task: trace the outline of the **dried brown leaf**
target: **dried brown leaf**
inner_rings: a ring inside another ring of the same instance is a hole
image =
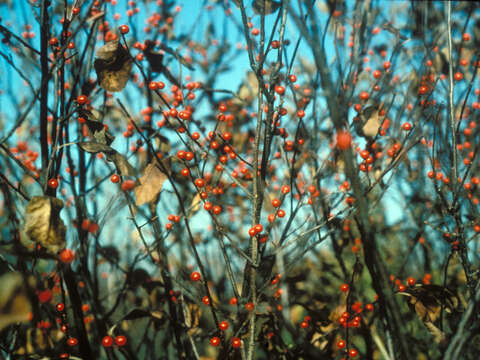
[[[257,78],[254,72],[250,71],[240,86],[237,93],[239,98],[244,102],[251,104],[257,96],[259,91],[259,86]],[[235,102],[238,102],[237,98]]]
[[[363,115],[365,118],[365,122],[362,128],[362,131],[365,136],[370,137],[375,137],[381,124],[381,118],[379,114],[379,109],[374,107],[368,107],[363,111]]]
[[[185,309],[185,323],[188,328],[189,328],[188,332],[190,335],[194,335],[198,333],[199,329],[200,318],[202,314],[202,311],[198,304],[192,303],[187,303]]]
[[[107,145],[97,142],[81,142],[77,144],[85,151],[89,153],[96,153],[100,152],[109,153],[113,153],[117,152],[114,149]]]
[[[168,153],[171,149],[172,147],[170,142],[168,138],[159,134],[158,133],[155,137],[156,143],[156,148],[157,148],[159,152],[166,153]]]
[[[437,345],[446,339],[446,336],[444,332],[443,332],[432,323],[430,322],[425,322],[425,325],[428,329],[430,333],[434,338],[434,341]]]
[[[197,193],[192,200],[192,202],[190,206],[190,216],[192,216],[197,212],[200,210],[202,202],[200,195],[200,193]]]
[[[265,0],[253,0],[252,5],[253,9],[256,14],[265,14],[265,15],[274,13],[275,12],[279,9],[281,5],[281,1]]]
[[[448,313],[458,308],[459,302],[457,296],[449,290],[441,286],[435,285],[419,285],[412,289],[407,289],[403,292],[397,293],[410,298],[410,306],[424,322],[434,322],[439,316],[443,307]]]
[[[27,294],[27,290],[25,286],[24,277],[19,272],[10,272],[0,277],[1,290],[0,295],[0,331],[11,324],[19,322],[24,322],[28,321],[29,314],[31,310],[31,305]]]
[[[123,176],[134,176],[136,172],[135,171],[135,170],[130,164],[126,158],[126,157],[121,154],[117,152],[116,152],[112,154],[107,154],[107,160],[114,163],[116,167],[118,172]]]
[[[15,355],[19,356],[20,355],[33,355],[48,348],[53,348],[54,346],[53,342],[48,333],[41,330],[37,328],[29,328],[26,332],[24,341],[23,339],[24,346],[19,347],[15,352]],[[58,337],[58,335],[55,336]]]
[[[168,178],[160,169],[158,164],[155,160],[145,168],[143,176],[139,180],[141,184],[134,188],[134,192],[136,197],[136,205],[139,206],[143,204],[151,201],[155,199],[155,198],[161,190],[164,182]]]
[[[96,58],[94,64],[100,86],[104,89],[110,92],[117,92],[123,90],[130,76],[133,63],[131,56],[127,50],[120,44],[119,40],[115,40],[107,43],[99,49],[96,54]]]
[[[62,200],[48,196],[37,196],[32,198],[27,207],[26,212],[25,231],[30,238],[32,240],[39,243],[45,248],[51,252],[56,253],[65,247],[65,236],[66,228],[60,216],[60,212],[64,205]]]

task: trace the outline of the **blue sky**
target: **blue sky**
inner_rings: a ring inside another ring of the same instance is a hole
[[[232,46],[230,53],[235,53],[236,45],[245,46],[245,40],[236,25],[241,23],[240,12],[234,5],[230,6],[233,14],[229,17],[224,15],[224,8],[212,1],[202,1],[193,0],[177,2],[181,8],[174,26],[176,35],[185,35],[200,43],[206,42],[206,30],[209,23],[213,26],[215,34],[211,36],[210,42],[221,44],[224,36]],[[24,1],[14,1],[11,10],[4,4],[0,5],[2,16],[2,24],[12,23],[11,28],[14,33],[21,34],[25,31],[35,31],[33,39],[26,39],[34,48],[39,49],[39,26],[35,18],[39,9],[33,8]],[[129,19],[125,13],[128,7],[126,1],[119,1],[112,11],[108,12],[107,19],[113,29],[123,24],[129,24],[132,30],[127,36],[129,40],[133,38],[134,28],[141,43],[152,35],[144,33],[145,16],[139,16]],[[230,71],[218,77],[217,88],[235,91],[250,68],[246,52],[242,51],[229,61]],[[400,28],[409,19],[408,7],[410,3],[406,1],[374,1],[374,6],[379,5],[381,12],[377,26],[394,19],[394,26]],[[15,101],[21,103],[24,94],[30,91],[18,74],[2,59],[0,63],[0,87],[4,92],[11,88]],[[401,210],[407,205],[402,203],[402,188],[393,187],[387,194],[384,204],[388,207],[387,220],[391,223],[398,221],[402,215]],[[134,84],[130,82],[124,91],[115,95],[122,99],[132,113],[138,115],[146,105],[145,96],[139,96]],[[12,127],[18,106],[13,102],[11,97],[4,93],[0,98],[0,110],[4,119],[4,128],[0,130],[2,136]],[[0,50],[12,58],[14,64],[22,64],[22,69],[33,84],[39,84],[39,71],[31,64],[19,62],[7,46],[0,44]],[[290,55],[299,36],[293,23],[287,21],[286,36],[292,43],[288,49]],[[99,208],[108,208],[107,200],[116,195],[117,189],[106,184],[102,189],[106,200]],[[325,48],[329,61],[333,61],[335,54],[331,33],[326,36]],[[373,38],[372,45],[393,41],[393,35],[383,30],[379,35]],[[192,80],[205,80],[201,71],[197,69],[192,72],[183,67],[182,74],[191,76]],[[301,57],[311,60],[311,52],[302,40],[297,61]],[[22,137],[24,139],[29,126],[36,126],[37,107],[32,112],[26,123],[31,125],[25,127]],[[112,146],[120,151],[126,148],[127,142],[119,135]],[[253,16],[252,21],[255,27],[259,26],[259,16],[254,14],[249,6],[246,13]],[[272,26],[276,15],[268,15],[266,19],[267,32]],[[170,47],[181,49],[183,55],[187,55],[184,44],[173,42]],[[320,22],[323,26],[327,19],[327,13],[319,11]],[[61,26],[59,22],[51,28],[53,33],[58,36]],[[150,9],[144,10],[143,3],[139,5],[141,14],[151,14]],[[174,60],[171,64],[172,72],[177,73],[178,69]],[[199,113],[210,111],[204,104],[200,106]],[[320,108],[325,105],[324,100],[320,97],[317,104]],[[348,12],[353,8],[353,1],[347,1]],[[40,187],[30,189],[32,194],[39,193]],[[112,235],[116,228],[112,227],[105,230]],[[219,46],[215,44],[208,52],[213,53]],[[117,21],[113,17],[116,12],[121,15]],[[345,37],[349,35],[351,28],[347,26]],[[77,47],[80,51],[82,44],[80,38]],[[11,145],[15,145],[16,139],[14,135]],[[25,29],[26,24],[31,25],[32,29]],[[211,6],[211,10],[207,11],[205,6]],[[90,74],[95,79],[93,68]],[[104,43],[98,41],[97,48]],[[349,116],[355,116],[353,109]],[[137,54],[137,50],[132,50],[133,55]],[[156,80],[164,80],[161,75]],[[119,221],[124,227],[126,222]],[[154,2],[150,2],[148,6],[153,6]],[[413,45],[412,41],[406,47]],[[359,90],[364,85],[360,83]],[[34,147],[39,145],[34,141]],[[171,210],[165,209],[166,214]],[[89,195],[94,198],[96,194]],[[440,1],[437,6],[442,6]]]

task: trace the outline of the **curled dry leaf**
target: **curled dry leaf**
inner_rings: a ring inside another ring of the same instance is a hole
[[[85,151],[89,153],[94,153],[103,152],[107,154],[116,152],[114,149],[107,145],[97,142],[81,142],[77,144]]]
[[[158,163],[154,161],[145,168],[143,176],[139,179],[140,185],[136,186],[134,189],[136,200],[136,205],[139,206],[145,203],[152,201],[158,194],[161,190],[164,182],[168,177],[161,171]]]
[[[244,102],[248,104],[251,104],[257,96],[259,91],[259,87],[257,78],[254,72],[249,71],[246,77],[240,86],[237,93],[239,98]],[[238,99],[236,97],[235,101],[238,103]]]
[[[438,73],[442,73],[440,74],[448,75],[449,71],[449,66],[450,58],[447,47],[445,47],[435,54],[433,63],[435,72]]]
[[[366,108],[359,114],[360,118],[360,122],[356,122],[355,125],[357,132],[359,135],[371,138],[375,137],[377,135],[379,128],[381,124],[381,117],[379,113],[380,108],[375,106],[371,106]]]
[[[60,216],[60,212],[64,205],[62,200],[54,197],[46,196],[36,196],[32,198],[27,207],[26,212],[25,231],[32,241],[35,241],[51,252],[56,253],[65,247],[65,236],[66,228]]]
[[[0,331],[11,324],[15,323],[28,321],[28,317],[31,310],[31,304],[28,297],[24,277],[19,272],[10,272],[0,277],[0,282],[2,291],[0,293]]]
[[[104,89],[110,92],[117,92],[122,90],[126,85],[131,73],[133,61],[128,51],[121,45],[119,40],[115,40],[107,43],[99,49],[96,54],[96,58],[94,62],[94,67],[97,74],[99,84]]]
[[[109,133],[105,128],[103,128],[99,131],[95,131],[93,135],[94,139],[99,142],[103,144],[109,145],[113,142],[114,138],[114,136]]]
[[[190,216],[192,216],[201,208],[202,202],[200,195],[200,193],[197,193],[193,198],[189,209],[190,211]]]
[[[156,44],[155,41],[149,40],[145,40],[145,48],[143,52],[150,66],[151,72],[161,73],[172,83],[180,87],[180,84],[170,71],[167,66],[164,65],[164,53],[170,51],[175,53],[172,49],[166,50],[164,46],[160,51],[155,51],[154,48]]]
[[[300,323],[307,312],[307,311],[302,305],[298,304],[295,304],[290,307],[290,318],[293,324],[297,324]]]
[[[271,14],[275,12],[279,9],[281,5],[281,1],[265,0],[253,0],[252,5],[253,9],[256,14]]]
[[[83,117],[86,121],[86,125],[87,125],[89,131],[93,134],[104,129],[104,126],[101,120],[99,119],[98,112],[87,110],[83,108],[79,108],[78,112],[79,116]]]
[[[431,322],[425,322],[425,325],[428,329],[430,333],[433,337],[434,338],[434,342],[438,344],[442,342],[446,339],[446,336],[444,332],[443,332]]]
[[[159,152],[166,153],[168,153],[171,149],[172,147],[169,139],[163,135],[157,134],[155,136],[156,149],[157,148]]]
[[[438,318],[441,312],[442,308],[447,312],[451,312],[457,309],[459,304],[458,297],[448,289],[438,285],[419,285],[412,289],[407,289],[403,292],[397,293],[410,298],[409,305],[426,324],[428,322],[433,323]]]
[[[152,317],[151,312],[143,309],[138,308],[132,310],[123,317],[122,320],[133,320],[146,317]]]
[[[101,18],[104,17],[105,13],[106,12],[101,11],[99,12],[98,12],[86,19],[87,23],[92,23]]]
[[[200,320],[202,313],[200,306],[194,303],[187,303],[184,309],[185,320],[185,324],[188,329],[188,334],[193,335],[197,334],[201,331],[199,327]]]
[[[24,335],[24,337],[17,342],[21,344],[16,350],[14,355],[19,356],[26,357],[29,359],[46,359],[46,357],[42,357],[39,353],[45,353],[49,349],[51,349],[65,337],[65,333],[58,329],[53,328],[47,329],[29,328]],[[70,359],[75,359],[75,357],[70,357]]]
[[[193,66],[184,58],[180,55],[178,51],[171,48],[167,46],[163,43],[160,43],[159,46],[161,50],[175,57],[179,62],[190,70],[194,70]]]
[[[135,176],[135,169],[131,166],[126,157],[119,153],[114,149],[107,145],[99,142],[81,142],[77,144],[85,151],[90,153],[94,153],[103,152],[106,156],[107,160],[114,163],[118,172],[123,176]]]
[[[117,152],[113,153],[115,154],[107,154],[107,160],[114,163],[118,172],[119,173],[123,176],[134,176],[135,174],[135,170],[132,166],[128,161],[125,156]]]

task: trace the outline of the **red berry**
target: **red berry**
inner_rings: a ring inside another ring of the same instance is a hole
[[[342,284],[340,289],[342,292],[346,292],[345,293],[349,291],[349,285],[347,284]]]
[[[68,346],[72,347],[77,345],[78,344],[78,340],[75,338],[69,338],[67,341]]]
[[[123,182],[122,181],[121,187],[123,191],[128,191],[132,189],[135,185],[135,181],[131,179],[128,179]]]
[[[159,87],[157,82],[153,81],[152,81],[148,84],[148,88],[153,91],[157,90]]]
[[[389,61],[385,61],[383,65],[384,69],[387,70],[391,67],[391,63]]]
[[[225,331],[229,328],[229,324],[228,321],[221,321],[219,324],[219,326],[220,330]]]
[[[242,342],[240,338],[237,337],[233,337],[232,340],[232,347],[235,348],[239,348],[241,346],[241,342]]]
[[[255,306],[254,305],[252,302],[247,302],[245,305],[246,310],[251,311],[253,311]]]
[[[463,79],[463,74],[460,72],[456,72],[454,75],[454,79],[457,81],[459,81]]]
[[[295,83],[297,79],[296,75],[292,74],[288,76],[290,77],[289,78],[290,82],[294,83],[294,81]]]
[[[412,125],[408,122],[406,122],[402,125],[402,129],[405,131],[410,131],[412,129]]]
[[[67,264],[71,263],[75,259],[75,255],[73,250],[69,249],[65,249],[61,251],[60,256],[60,261],[65,264]]]
[[[207,201],[204,204],[204,209],[208,211],[212,210],[213,206],[213,204],[211,202]]]
[[[415,285],[416,281],[413,277],[409,277],[407,280],[407,284],[410,286],[411,286]]]
[[[303,321],[300,323],[300,327],[304,329],[306,329],[309,325],[307,321]]]
[[[59,184],[57,179],[50,179],[48,182],[48,187],[52,189],[56,189],[57,188]]]
[[[115,337],[115,343],[119,346],[124,346],[126,344],[127,340],[127,339],[124,335],[120,335]]]
[[[279,85],[278,84],[275,88],[275,92],[280,95],[283,95],[285,92],[285,88],[283,86]]]
[[[369,156],[370,155],[368,150],[361,150],[359,154],[362,159],[367,159]]]
[[[339,349],[343,349],[346,345],[345,341],[341,340],[340,339],[337,343],[337,346]]]
[[[81,105],[82,105],[86,103],[88,99],[86,95],[79,95],[77,98],[77,103]]]
[[[365,91],[362,91],[359,95],[360,99],[364,100],[365,101],[369,99],[369,93]]]
[[[232,134],[229,132],[224,132],[222,137],[224,137],[222,138],[226,141],[228,141],[232,139]]]
[[[203,303],[208,306],[209,304],[210,306],[210,298],[208,296],[204,296],[202,300]]]
[[[349,356],[353,358],[357,356],[358,355],[358,351],[356,349],[352,348],[351,350],[350,348],[349,355]]]
[[[56,309],[59,313],[60,312],[64,311],[65,307],[64,303],[59,303],[56,305]]]
[[[196,271],[195,271],[190,274],[190,279],[193,281],[199,281],[201,277],[200,273]]]
[[[120,28],[120,32],[123,34],[127,34],[129,31],[129,26],[127,25],[121,25]]]
[[[185,155],[185,160],[189,161],[193,159],[194,157],[194,156],[193,152],[186,152]]]
[[[210,345],[215,347],[219,346],[221,341],[219,337],[212,337],[210,340]]]
[[[47,289],[46,290],[40,291],[38,294],[38,298],[41,303],[45,303],[49,302],[52,298],[52,294],[51,290]]]
[[[183,120],[189,120],[191,118],[192,114],[191,112],[187,111],[181,111],[178,113],[178,117]]]
[[[428,86],[422,85],[421,87],[420,85],[419,91],[418,91],[420,95],[424,95],[428,93],[429,89]]]
[[[342,150],[346,150],[351,147],[352,142],[352,138],[351,134],[347,131],[340,130],[337,134],[336,139],[336,145],[338,149]]]
[[[113,344],[113,338],[111,336],[107,335],[108,336],[103,337],[102,341],[102,345],[105,347],[111,347]]]
[[[199,179],[196,179],[194,183],[195,183],[196,186],[200,188],[204,186],[205,185],[205,181],[201,178],[197,178]]]
[[[117,183],[121,180],[120,179],[119,175],[115,174],[113,174],[110,178],[111,182],[113,183]]]
[[[380,70],[374,70],[372,74],[375,79],[379,79],[380,78],[382,74]]]

